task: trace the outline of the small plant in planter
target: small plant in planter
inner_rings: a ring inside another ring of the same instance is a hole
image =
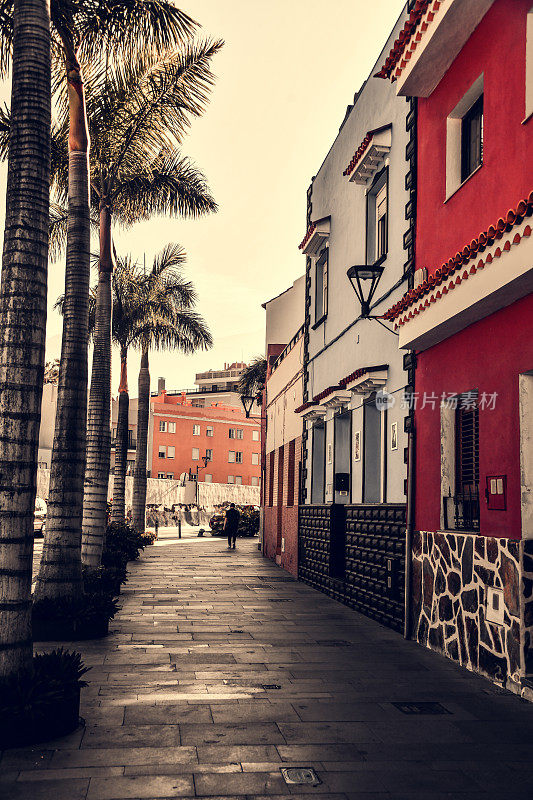
[[[83,565],[82,570],[84,589],[86,593],[91,594],[97,593],[118,596],[121,590],[121,585],[127,581],[127,574],[125,565],[109,566],[102,566],[94,568]]]
[[[146,531],[141,534],[141,539],[144,546],[148,546],[153,545],[157,538],[155,532]]]
[[[58,649],[48,653],[34,655],[32,668],[26,672],[12,675],[0,682],[0,750],[10,747],[19,747],[63,736],[75,729],[79,723],[80,689],[87,684],[81,679],[89,668],[84,667],[79,653]]]
[[[139,534],[133,527],[127,524],[113,522],[108,525],[106,533],[106,538],[102,562],[105,566],[115,566],[121,562],[126,562],[136,560],[139,556],[140,552],[144,547],[143,534]]]
[[[74,603],[61,599],[44,599],[33,604],[32,614],[33,636],[35,641],[68,641],[98,638],[108,634],[109,620],[113,618],[118,609],[118,603],[112,594],[105,594],[101,592],[84,594],[78,602]]]

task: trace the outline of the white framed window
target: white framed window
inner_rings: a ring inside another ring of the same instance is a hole
[[[251,461],[252,465],[259,465],[259,454],[257,453],[252,453],[251,457]]]
[[[195,436],[199,436],[201,431],[200,426],[199,424],[194,424],[193,427],[193,435]]]
[[[230,439],[234,439],[236,438],[235,429],[233,428],[229,428],[228,434]]]
[[[259,431],[257,430],[253,430],[252,433],[252,440],[255,441],[259,441]]]
[[[159,446],[158,451],[158,456],[161,460],[162,459],[166,458],[166,447],[164,446]]]
[[[448,116],[446,122],[446,200],[483,164],[483,104],[484,76],[482,73],[468,90]]]
[[[213,450],[211,449],[206,449],[206,459],[209,463],[210,462],[213,460]]]
[[[167,432],[167,422],[162,420],[160,420],[159,425],[159,431],[162,432]]]
[[[237,451],[235,454],[235,462],[241,464],[243,463],[243,454],[241,451]]]
[[[194,447],[193,449],[192,447],[192,460],[199,460],[199,448]]]
[[[169,479],[173,480],[174,478],[174,474],[172,473],[166,473],[166,478]]]
[[[204,481],[207,483],[212,483],[212,474],[205,474]]]
[[[165,473],[163,472],[158,472],[157,477],[160,479],[164,479],[165,477]]]
[[[243,429],[236,429],[236,438],[241,440],[244,438],[243,435]]]
[[[229,451],[228,454],[228,462],[231,463],[235,463],[235,451]]]
[[[367,193],[366,251],[368,264],[372,264],[385,258],[388,250],[388,167],[385,167],[375,176]]]
[[[176,458],[175,457],[175,447],[173,446],[168,446],[167,449],[167,458],[172,459]]]
[[[207,426],[206,429],[206,436],[209,437],[213,437],[214,430],[212,426]]]
[[[236,476],[235,479],[235,484],[238,485],[242,485],[242,476]]]
[[[258,486],[259,484],[259,478],[255,476],[252,476],[251,479],[251,485],[254,486]]]
[[[315,324],[318,323],[327,316],[328,296],[328,270],[329,250],[327,246],[324,246],[318,257],[315,267]]]
[[[173,434],[176,433],[176,422],[169,422],[168,425],[168,432]]]
[[[235,479],[233,475],[229,475],[228,478],[228,484],[233,484],[235,483]]]

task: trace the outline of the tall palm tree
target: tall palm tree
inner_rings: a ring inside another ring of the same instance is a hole
[[[47,288],[51,105],[50,94],[50,0],[15,0],[14,13],[11,102],[13,111],[9,148],[6,213],[0,295],[0,607],[2,615],[0,630],[0,677],[29,668],[32,656],[31,627],[31,583],[33,540],[33,518],[36,489],[37,455],[44,365]]]
[[[246,396],[258,395],[262,394],[266,380],[267,368],[267,361],[264,355],[259,355],[254,358],[250,364],[246,367],[241,375],[238,386],[238,390],[241,395]]]
[[[193,118],[203,112],[214,80],[209,63],[223,44],[209,41],[187,44],[181,51],[168,51],[162,58],[148,50],[117,70],[109,71],[91,81],[87,93],[91,141],[91,186],[100,211],[100,248],[93,363],[89,401],[87,454],[84,502],[82,557],[86,564],[97,565],[100,561],[106,524],[106,507],[110,460],[111,276],[113,268],[112,245],[112,221],[127,225],[156,214],[180,215],[193,217],[215,210],[216,205],[207,188],[203,175],[175,149]]]
[[[92,0],[91,4],[78,0],[56,0],[53,4],[54,48],[56,55],[55,85],[60,87],[61,69],[66,73],[67,94],[63,128],[68,128],[68,169],[62,162],[61,153],[53,152],[56,186],[61,196],[61,179],[68,175],[66,193],[68,199],[65,297],[62,347],[54,442],[52,454],[46,538],[35,594],[37,598],[62,595],[74,599],[82,593],[81,562],[81,534],[86,453],[88,308],[90,233],[89,165],[88,161],[89,139],[83,78],[79,58],[97,62],[111,48],[117,58],[128,58],[140,48],[150,46],[157,52],[171,43],[182,41],[192,30],[192,20],[169,3],[161,0],[113,0]]]
[[[144,323],[138,327],[137,336],[142,352],[138,383],[137,443],[133,490],[132,521],[137,532],[144,532],[145,527],[147,446],[150,400],[149,348],[176,350],[189,354],[212,346],[212,337],[203,319],[193,310],[198,297],[192,283],[183,280],[181,272],[185,259],[185,252],[177,245],[168,245],[154,257],[151,271],[147,274],[143,284],[146,313]]]

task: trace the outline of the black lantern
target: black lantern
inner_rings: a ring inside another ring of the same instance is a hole
[[[355,265],[348,269],[347,275],[361,304],[361,317],[370,317],[370,305],[383,271],[384,267],[378,264],[372,265]],[[367,291],[365,297],[365,291],[362,283],[366,284]]]
[[[246,418],[249,418],[253,405],[256,400],[256,397],[251,395],[241,395],[241,400],[245,413]]]

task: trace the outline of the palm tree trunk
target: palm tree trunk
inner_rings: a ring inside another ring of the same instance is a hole
[[[94,346],[88,414],[87,449],[87,459],[85,479],[82,537],[82,561],[89,566],[100,566],[107,523],[107,499],[109,479],[111,435],[110,431],[111,377],[111,317],[112,313],[111,280],[113,265],[111,250],[111,214],[107,198],[102,198],[100,205],[100,263],[95,316]]]
[[[69,148],[69,183],[65,294],[63,318],[63,333],[54,439],[51,463],[50,486],[44,547],[34,599],[65,597],[75,601],[83,591],[81,569],[81,538],[86,445],[87,399],[88,302],[90,278],[90,224],[88,152],[89,144],[83,85],[74,47],[64,38],[66,60],[70,123]]]
[[[150,381],[148,349],[144,348],[142,353],[138,383],[137,445],[133,487],[132,516],[133,526],[138,533],[145,533],[145,521],[147,478],[146,466],[147,462],[147,447],[150,403]]]
[[[111,521],[118,522],[125,522],[125,484],[127,464],[129,407],[129,399],[127,379],[127,348],[121,348],[121,375],[119,389],[119,403],[117,425],[117,432],[115,444],[115,460],[113,490],[113,501],[111,517]]]
[[[15,0],[11,106],[12,114],[10,134],[5,226],[0,296],[0,607],[2,618],[0,633],[0,677],[30,668],[32,656],[31,625],[31,589],[34,512],[39,431],[45,350],[49,210],[51,91],[50,56],[50,0]]]

